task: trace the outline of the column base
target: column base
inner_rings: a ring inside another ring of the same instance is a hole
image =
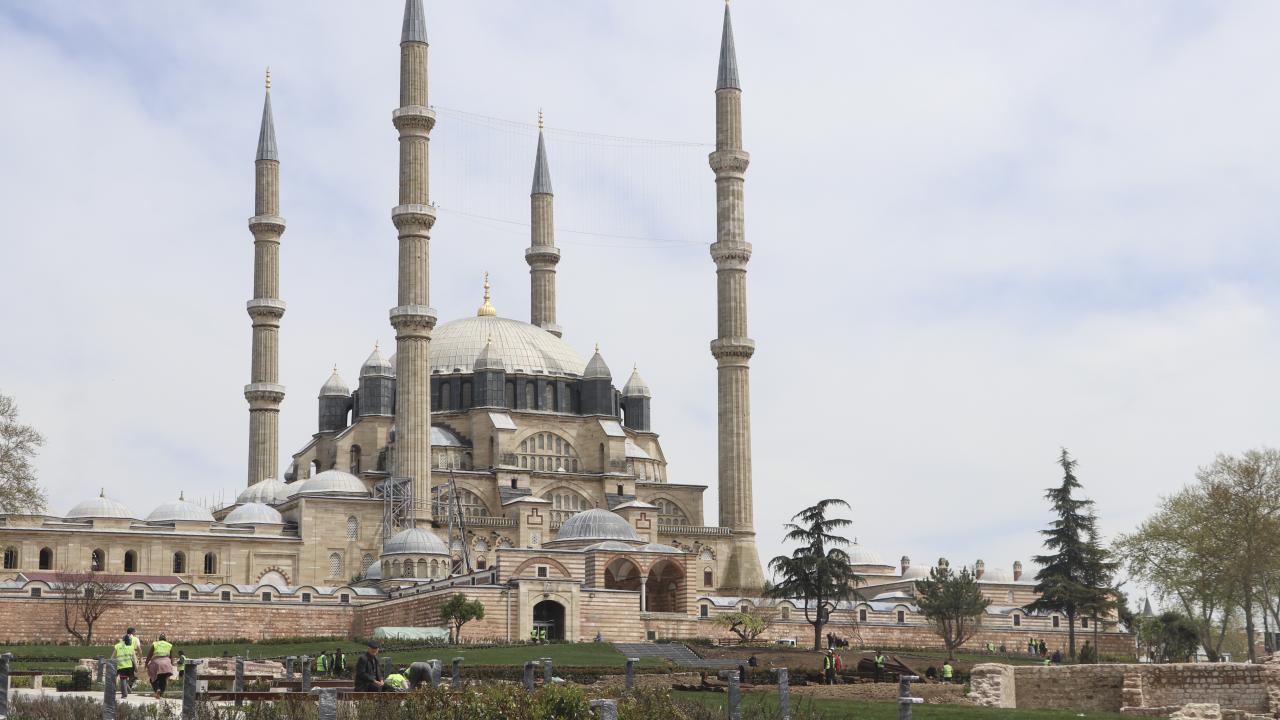
[[[723,595],[733,595],[745,597],[758,597],[762,591],[765,583],[765,577],[754,533],[736,533],[717,593]]]

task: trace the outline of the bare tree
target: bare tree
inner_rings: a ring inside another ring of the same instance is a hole
[[[0,513],[41,512],[45,506],[44,494],[37,482],[31,463],[37,448],[44,443],[43,437],[32,427],[18,423],[18,410],[13,398],[0,393]]]
[[[714,622],[715,626],[726,629],[734,633],[744,643],[753,642],[776,622],[779,612],[776,607],[754,607],[749,605],[738,611],[718,616]]]
[[[63,600],[64,624],[68,632],[84,646],[92,645],[94,624],[109,610],[123,605],[127,585],[117,576],[91,572],[57,572],[53,588],[59,592]]]

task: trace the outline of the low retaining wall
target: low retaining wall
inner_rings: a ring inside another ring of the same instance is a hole
[[[1111,664],[1050,667],[985,664],[976,666],[972,672],[970,697],[977,704],[989,707],[1028,709],[1066,709],[1078,711],[1120,712],[1137,716],[1165,717],[1187,704],[1215,704],[1236,715],[1252,714],[1274,716],[1280,712],[1280,664],[1205,663],[1201,664]]]

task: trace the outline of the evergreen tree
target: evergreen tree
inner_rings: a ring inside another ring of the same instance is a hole
[[[974,635],[981,625],[982,618],[991,601],[983,596],[973,573],[964,567],[958,574],[952,572],[948,565],[933,568],[928,579],[916,581],[916,602],[922,614],[934,625],[935,631],[942,638],[950,659],[954,657],[954,650]]]
[[[1070,658],[1076,656],[1075,635],[1076,619],[1097,597],[1097,587],[1090,587],[1099,559],[1090,546],[1090,538],[1096,538],[1096,519],[1092,512],[1093,501],[1079,498],[1075,495],[1082,487],[1075,475],[1076,462],[1064,447],[1058,462],[1063,471],[1063,480],[1060,486],[1048,489],[1045,496],[1050,501],[1055,518],[1047,529],[1041,531],[1048,554],[1035,556],[1034,560],[1041,568],[1035,577],[1040,598],[1026,607],[1029,612],[1061,612],[1068,619],[1068,647]]]
[[[863,580],[853,569],[849,555],[841,548],[850,544],[848,539],[834,532],[851,525],[851,521],[841,518],[827,518],[827,511],[834,507],[850,508],[844,500],[826,499],[801,511],[792,518],[795,522],[784,525],[788,532],[783,540],[801,543],[789,556],[776,556],[768,565],[779,576],[779,583],[765,590],[768,597],[802,599],[806,620],[814,627],[814,650],[820,650],[822,630],[838,602],[861,597],[856,588]]]

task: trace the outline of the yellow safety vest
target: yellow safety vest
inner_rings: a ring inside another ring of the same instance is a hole
[[[953,676],[953,667],[949,664],[944,664],[942,671],[942,677],[945,679],[951,679]]]
[[[114,653],[117,669],[129,669],[134,667],[134,647],[130,644],[126,644],[122,641],[118,641],[114,647]]]
[[[324,671],[328,669],[328,657],[325,655],[320,655],[316,661],[316,671]]]
[[[386,685],[396,689],[402,689],[406,686],[407,680],[401,673],[392,673],[386,677],[384,681]]]
[[[883,669],[886,663],[886,658],[882,655],[876,655],[874,659],[875,665],[879,668]]]
[[[170,655],[173,646],[170,642],[162,640],[158,640],[154,642],[153,641],[152,650],[153,657],[156,656],[166,657]]]

